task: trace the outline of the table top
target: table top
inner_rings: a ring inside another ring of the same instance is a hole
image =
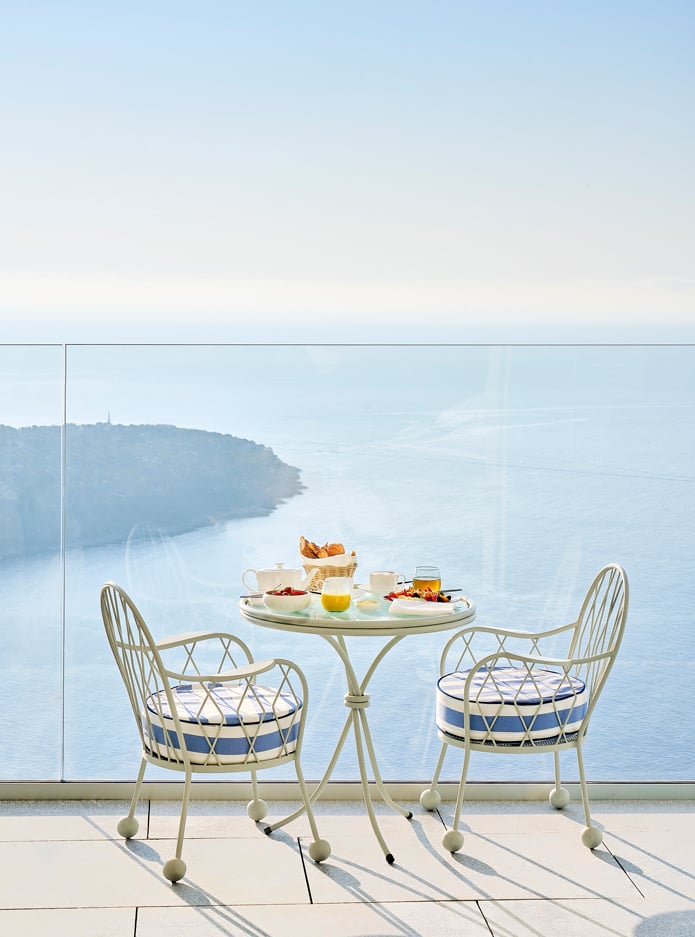
[[[386,600],[379,601],[374,611],[362,611],[354,602],[346,612],[336,613],[326,612],[321,604],[319,595],[314,595],[310,606],[303,611],[283,614],[269,609],[258,600],[253,600],[247,597],[240,599],[239,607],[242,617],[259,625],[290,632],[318,634],[374,636],[390,636],[446,631],[464,623],[472,622],[475,617],[475,604],[469,598],[460,598],[443,608],[432,602],[432,614],[393,615],[389,611],[390,603]]]

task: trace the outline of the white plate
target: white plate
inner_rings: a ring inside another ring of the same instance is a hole
[[[427,601],[422,599],[396,598],[390,603],[389,610],[389,614],[396,616],[429,616],[433,617],[444,616],[460,610],[458,601],[453,601],[448,603]]]

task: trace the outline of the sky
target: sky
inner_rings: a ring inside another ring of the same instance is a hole
[[[695,340],[695,119],[695,5],[689,0],[581,0],[459,0],[241,3],[233,0],[81,2],[0,0],[0,341],[178,340],[349,341]]]

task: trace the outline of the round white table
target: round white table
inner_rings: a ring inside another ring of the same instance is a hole
[[[241,616],[255,624],[282,631],[318,635],[326,641],[338,655],[344,667],[347,690],[344,700],[348,715],[325,774],[309,798],[313,803],[320,797],[334,769],[351,728],[353,732],[364,801],[374,833],[389,863],[393,863],[394,857],[386,843],[377,822],[373,806],[366,761],[368,756],[377,790],[384,802],[408,820],[413,815],[393,801],[381,778],[366,711],[371,701],[366,689],[379,664],[393,647],[408,636],[449,630],[474,621],[476,608],[470,599],[462,598],[446,606],[432,602],[432,613],[394,615],[389,612],[390,602],[380,600],[373,611],[362,611],[355,601],[347,612],[327,613],[321,605],[320,596],[315,595],[309,608],[301,612],[283,614],[272,611],[257,600],[241,598],[239,605]],[[361,680],[357,675],[349,655],[346,637],[386,637],[388,639],[371,661]],[[298,817],[305,809],[301,807],[293,814],[265,829],[268,834]]]

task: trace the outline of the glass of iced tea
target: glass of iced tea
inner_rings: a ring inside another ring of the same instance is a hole
[[[429,566],[417,566],[413,576],[412,585],[414,590],[432,590],[438,592],[441,590],[441,575],[439,567]]]
[[[324,609],[329,612],[341,612],[345,611],[350,607],[352,592],[352,579],[348,577],[327,577],[323,582],[321,598],[321,602]]]

